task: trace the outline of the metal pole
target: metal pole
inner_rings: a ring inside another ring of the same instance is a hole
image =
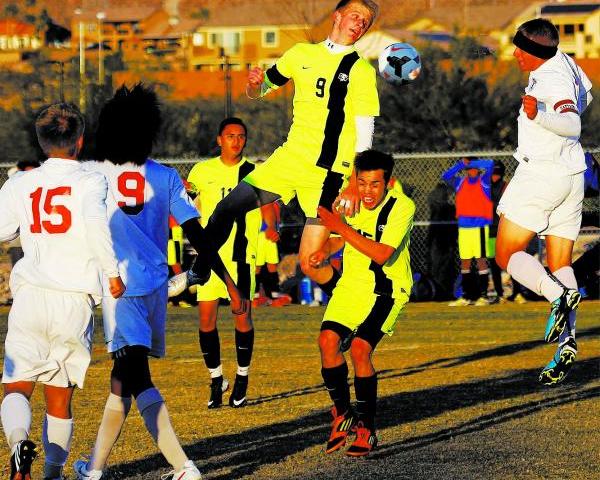
[[[84,23],[81,17],[82,11],[81,9],[75,9],[75,14],[80,15],[79,24],[79,72],[80,76],[79,87],[79,106],[81,111],[84,112],[86,104],[85,72],[85,52]]]
[[[104,85],[105,78],[104,69],[103,46],[103,20],[105,17],[105,13],[101,11],[97,13],[98,25],[98,85]]]

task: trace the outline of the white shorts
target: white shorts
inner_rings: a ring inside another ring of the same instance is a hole
[[[8,329],[5,342],[4,363],[2,383],[11,383],[19,381],[39,382],[56,387],[83,386],[85,375],[91,359],[91,349],[94,325],[93,318],[93,299],[86,294],[45,289],[29,285],[21,285],[15,293],[8,320]]]
[[[579,234],[582,217],[582,205],[584,194],[584,178],[583,173],[564,176],[553,176],[519,165],[507,187],[497,207],[498,214],[502,214],[510,221],[542,236],[551,235],[575,241]]]
[[[143,346],[149,348],[149,355],[162,358],[165,354],[165,336],[167,301],[167,282],[148,295],[140,296],[123,297],[116,299],[107,296],[102,299],[104,333],[108,352],[112,353],[126,346]]]

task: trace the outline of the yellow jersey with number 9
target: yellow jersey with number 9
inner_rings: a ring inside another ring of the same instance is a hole
[[[355,154],[356,134],[355,116],[379,116],[379,102],[376,84],[376,75],[375,70],[368,61],[360,57],[354,48],[340,53],[331,53],[323,42],[318,44],[299,43],[286,52],[265,74],[265,83],[271,89],[276,89],[293,79],[295,90],[293,105],[293,122],[284,147],[292,148],[293,152],[302,152],[299,160],[347,175],[351,170]]]

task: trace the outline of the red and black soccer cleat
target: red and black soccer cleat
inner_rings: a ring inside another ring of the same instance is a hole
[[[326,452],[328,454],[333,452],[339,449],[345,445],[346,439],[349,433],[353,429],[355,419],[354,418],[351,410],[342,415],[338,415],[336,407],[334,406],[331,411],[333,417],[331,434],[327,443]]]
[[[346,455],[356,457],[368,455],[377,445],[377,438],[374,431],[364,426],[363,422],[359,421],[356,428],[356,438],[346,452]]]

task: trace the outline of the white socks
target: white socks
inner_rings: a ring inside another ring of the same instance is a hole
[[[188,459],[179,442],[170,421],[167,409],[160,393],[157,388],[150,388],[139,394],[136,400],[138,408],[144,420],[147,429],[150,433],[157,444],[159,449],[166,459],[173,467],[175,471],[179,471],[183,469],[185,463]]]
[[[520,251],[513,254],[510,258],[507,267],[507,272],[517,281],[534,292],[542,295],[551,302],[559,298],[563,292],[563,288],[550,277],[540,262],[531,255],[523,251]]]
[[[42,438],[45,455],[44,478],[61,478],[62,470],[69,454],[73,432],[73,418],[63,419],[46,414],[43,424],[42,433]]]
[[[27,439],[29,435],[31,423],[31,408],[28,399],[23,395],[19,393],[10,393],[4,397],[0,409],[1,422],[10,448],[12,449],[19,441]]]
[[[91,458],[88,464],[88,470],[103,470],[106,464],[109,455],[121,432],[122,427],[127,417],[132,403],[130,397],[126,398],[110,393],[107,399],[102,420],[98,432]]]

